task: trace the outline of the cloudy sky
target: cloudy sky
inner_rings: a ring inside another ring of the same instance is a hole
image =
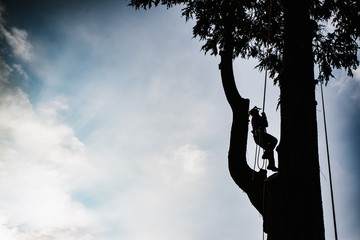
[[[262,220],[245,195],[232,181],[227,171],[227,153],[231,120],[231,113],[223,94],[218,67],[219,58],[200,52],[201,43],[192,37],[191,30],[193,23],[180,18],[180,8],[170,9],[160,8],[149,11],[136,11],[127,7],[125,2],[120,0],[89,1],[81,0],[28,1],[13,0],[2,2],[0,7],[0,239],[5,240],[119,240],[163,240],[262,239]],[[356,69],[352,79],[339,70],[325,91],[325,97],[339,239],[354,240],[360,237],[359,183],[360,101],[360,69]],[[255,70],[256,60],[234,62],[238,87],[243,96],[251,99],[251,105],[261,105],[264,75]],[[328,170],[326,161],[322,111],[319,104],[318,109],[321,175],[327,239],[334,239],[332,225]],[[266,110],[270,124],[268,131],[278,138],[280,121],[276,106],[279,89],[269,83]],[[248,164],[253,167],[255,144],[249,140],[248,153]]]

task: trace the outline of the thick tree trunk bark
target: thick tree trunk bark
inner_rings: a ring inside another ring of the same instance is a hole
[[[283,1],[285,20],[284,57],[283,61],[284,67],[280,82],[281,124],[281,135],[278,151],[280,175],[275,188],[279,195],[273,200],[279,202],[281,207],[275,210],[275,228],[269,232],[269,239],[324,239],[324,228],[320,181],[320,174],[318,152],[314,70],[312,48],[312,32],[309,12],[310,0],[296,1],[288,1]]]

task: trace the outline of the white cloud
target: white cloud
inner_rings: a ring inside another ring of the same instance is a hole
[[[352,73],[354,74],[354,78],[353,78],[355,81],[355,87],[353,95],[352,96],[351,95],[352,99],[360,101],[360,67],[359,67]]]
[[[360,67],[357,68],[357,69],[353,71],[354,77],[357,81],[360,81]]]
[[[359,106],[360,106],[360,67],[353,71],[353,73],[354,77],[349,77],[345,71],[341,70],[336,71],[337,75],[336,74],[335,79],[331,79],[328,85],[336,95],[342,99],[345,99],[349,98],[350,102],[354,103]]]
[[[12,64],[13,68],[15,68],[18,73],[23,76],[25,80],[29,80],[30,78],[29,76],[26,72],[22,67],[20,64],[13,64],[13,66]]]
[[[2,225],[0,227],[0,239],[18,240],[23,239],[92,239],[91,235],[99,226],[96,219],[91,212],[71,196],[71,192],[81,187],[82,181],[81,173],[93,171],[86,158],[84,145],[76,138],[71,128],[59,122],[56,112],[66,106],[56,101],[47,106],[43,106],[41,111],[37,111],[30,103],[28,97],[21,89],[13,87],[3,78],[9,75],[9,70],[5,65],[5,72],[1,72],[0,91],[0,145],[1,152],[0,169],[0,205]]]
[[[159,160],[158,165],[159,163],[160,172],[164,178],[166,182],[173,184],[178,184],[184,181],[188,182],[189,181],[203,177],[206,172],[206,159],[208,154],[200,149],[196,146],[188,145],[184,145],[179,148],[172,151],[161,159]]]
[[[3,213],[0,213],[0,236],[2,240],[35,240],[33,239],[40,240],[61,240],[65,239],[74,240],[93,240],[94,238],[89,234],[81,234],[77,233],[74,229],[61,230],[59,229],[55,230],[51,230],[47,229],[38,231],[30,231],[23,229],[21,230],[17,228],[12,227],[9,225],[9,221]]]
[[[8,82],[8,78],[12,70],[10,66],[1,58],[0,59],[0,79],[1,85],[6,84],[4,83]]]
[[[11,31],[9,31],[2,25],[0,25],[0,32],[5,38],[7,42],[11,47],[14,54],[21,59],[27,61],[31,60],[32,56],[32,45],[27,41],[27,37],[28,35],[26,31],[15,27],[11,27]]]
[[[235,236],[253,236],[255,231],[248,231],[250,224],[256,222],[255,230],[261,229],[261,221],[245,195],[235,185],[228,174],[226,156],[231,117],[223,95],[217,67],[217,59],[204,57],[197,42],[191,40],[191,26],[183,26],[184,19],[180,19],[182,28],[176,28],[170,23],[165,27],[177,32],[187,32],[181,37],[169,34],[164,37],[154,23],[149,27],[131,25],[131,32],[125,31],[117,20],[101,29],[109,34],[90,31],[95,23],[89,19],[86,24],[68,20],[73,26],[81,24],[82,28],[64,26],[67,42],[82,43],[90,57],[80,61],[83,72],[79,70],[77,52],[70,48],[65,49],[56,61],[51,63],[56,71],[49,71],[49,68],[41,68],[42,76],[56,77],[62,80],[60,86],[71,89],[73,95],[67,104],[72,114],[71,119],[77,132],[85,133],[83,140],[94,159],[94,164],[101,174],[101,180],[95,184],[96,188],[89,197],[88,203],[97,205],[96,215],[102,218],[107,228],[105,232],[112,235],[107,239],[172,239],[176,240],[193,239],[231,239]],[[63,74],[72,68],[76,69],[76,75]],[[220,149],[221,155],[216,160],[213,153]],[[211,228],[216,229],[216,233],[208,233]],[[179,53],[175,46],[183,46]],[[83,68],[89,61],[91,68]],[[219,127],[224,131],[219,134]],[[127,18],[126,23],[133,22]],[[192,52],[198,53],[195,57]]]

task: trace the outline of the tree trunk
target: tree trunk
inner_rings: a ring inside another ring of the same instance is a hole
[[[285,19],[284,56],[283,61],[284,65],[283,72],[280,78],[281,130],[280,143],[278,148],[279,170],[279,176],[275,183],[269,185],[270,189],[275,189],[272,195],[273,202],[277,202],[276,208],[271,211],[274,216],[271,220],[274,227],[269,230],[269,239],[324,239],[324,228],[320,181],[320,174],[318,152],[316,110],[315,89],[312,43],[312,32],[309,12],[310,0],[296,1],[283,0]]]

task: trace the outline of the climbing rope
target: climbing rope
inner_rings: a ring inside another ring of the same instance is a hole
[[[259,169],[265,169],[267,165],[267,159],[262,159],[263,161],[260,167],[260,159],[258,156],[258,162],[257,160],[258,164],[257,164]]]
[[[258,150],[258,146],[256,143],[255,153],[255,157],[253,158],[255,158],[253,170],[252,175],[252,182],[254,179],[255,170],[257,159],[258,152],[257,154]]]
[[[263,159],[263,163],[261,167],[260,168],[259,162],[259,158],[261,149],[256,143],[255,154],[255,158],[253,170],[254,170],[252,176],[252,182],[254,179],[255,169],[256,165],[257,165],[259,169],[264,169],[262,168],[266,167],[266,159]]]
[[[260,169],[264,169],[262,168],[266,167],[266,159],[262,159],[263,161],[261,167],[260,164],[260,156],[261,148],[256,145],[258,150],[256,153],[255,163],[257,163],[257,167]],[[258,138],[258,142],[261,146],[262,142],[262,140],[259,134]]]
[[[266,93],[267,83],[267,75],[268,67],[269,47],[270,38],[271,26],[271,22],[272,4],[272,0],[270,0],[269,3],[269,13],[267,27],[267,33],[266,52],[267,56],[265,60],[265,76],[264,83],[263,100],[262,111],[265,112]],[[266,161],[264,160],[261,168],[260,166],[259,168],[259,160],[260,146],[259,149],[257,145],[256,144],[255,155],[255,159],[254,166],[253,170],[255,171],[255,168],[256,164],[258,165],[259,169],[264,169],[262,168],[267,166],[266,165]],[[254,173],[253,175],[252,179],[254,177]]]
[[[337,231],[336,219],[335,212],[334,200],[333,191],[332,178],[331,171],[330,156],[329,152],[328,139],[326,119],[325,108],[323,90],[323,86],[322,88],[323,83],[320,84],[321,88],[321,96],[322,102],[323,118],[324,124],[325,138],[327,155],[328,167],[329,175],[330,189],[331,193],[332,211],[334,228],[335,240],[338,240]]]

